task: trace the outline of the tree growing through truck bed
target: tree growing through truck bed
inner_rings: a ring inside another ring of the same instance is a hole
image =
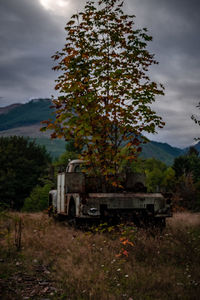
[[[116,176],[122,160],[133,161],[141,150],[140,144],[145,140],[143,133],[155,133],[157,127],[163,128],[164,124],[161,118],[150,107],[151,103],[155,101],[155,95],[163,95],[164,87],[150,80],[147,73],[150,66],[157,63],[147,49],[147,43],[153,39],[147,33],[147,29],[134,29],[134,16],[125,14],[122,9],[123,2],[116,0],[102,0],[97,3],[89,0],[86,4],[83,12],[73,15],[65,28],[67,34],[66,43],[62,51],[56,53],[53,57],[58,63],[53,69],[60,72],[55,89],[59,91],[59,96],[53,100],[56,117],[55,121],[44,121],[47,125],[42,130],[53,129],[52,138],[60,138],[64,137],[67,142],[74,138],[75,145],[84,149],[81,155],[83,159],[89,161],[95,173],[99,172],[108,179],[113,174],[113,185],[117,185]],[[125,155],[121,150],[125,144],[128,150]]]

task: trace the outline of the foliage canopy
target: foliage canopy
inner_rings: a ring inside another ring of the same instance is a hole
[[[125,158],[120,148],[126,144],[128,148],[127,161],[133,161],[141,150],[140,145],[144,140],[143,133],[155,133],[157,127],[163,128],[164,124],[159,116],[149,107],[155,100],[155,95],[163,95],[163,86],[151,81],[147,73],[151,65],[157,63],[147,49],[147,43],[153,39],[147,33],[147,29],[134,29],[134,15],[125,15],[122,9],[123,2],[116,0],[100,0],[97,5],[91,0],[86,2],[84,11],[72,16],[65,28],[67,34],[66,43],[62,51],[56,53],[53,57],[58,63],[53,69],[61,72],[55,87],[59,92],[58,98],[53,100],[56,116],[56,121],[45,121],[48,125],[42,129],[53,129],[52,138],[64,138],[68,141],[74,139],[76,145],[83,149],[82,158],[89,161],[94,171],[99,170],[102,175],[107,176],[111,174],[115,175],[119,169],[121,160]]]
[[[181,205],[187,208],[187,209],[198,210],[200,209],[200,159],[198,151],[193,147],[190,147],[188,151],[185,155],[180,156],[175,159],[174,162],[173,168],[175,172],[177,180],[177,184],[176,191],[182,201]]]
[[[50,191],[52,187],[52,183],[50,181],[43,186],[38,185],[36,186],[35,186],[31,192],[30,196],[26,198],[24,202],[23,211],[30,212],[35,212],[42,211],[48,208],[49,191]]]
[[[24,200],[30,193],[33,187],[39,183],[39,178],[44,175],[46,169],[48,165],[51,160],[50,157],[46,151],[45,148],[35,144],[35,142],[29,140],[23,137],[11,136],[13,137],[0,137],[0,142],[0,206],[10,207],[15,209],[19,209],[23,206]]]
[[[173,168],[175,171],[177,177],[181,177],[183,175],[188,176],[186,175],[191,175],[193,179],[194,182],[200,181],[200,159],[198,151],[193,147],[190,147],[189,152],[184,155],[175,158]]]
[[[169,167],[164,163],[154,158],[143,159],[139,158],[138,159],[138,160],[130,165],[132,170],[137,173],[137,172],[146,174],[146,181],[147,191],[150,192],[156,192],[160,191],[165,192],[173,192],[175,189],[175,171],[170,167]]]

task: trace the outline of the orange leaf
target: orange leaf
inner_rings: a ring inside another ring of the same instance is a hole
[[[121,253],[117,254],[116,253],[115,257],[120,257],[121,255]]]

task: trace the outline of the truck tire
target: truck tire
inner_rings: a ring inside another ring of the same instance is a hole
[[[76,209],[75,204],[73,198],[70,202],[69,209],[68,217],[68,221],[69,225],[74,226],[76,225]]]

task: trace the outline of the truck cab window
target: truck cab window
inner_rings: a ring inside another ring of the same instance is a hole
[[[79,173],[81,172],[81,169],[79,164],[77,164],[76,166],[75,164],[74,171],[74,172]]]

